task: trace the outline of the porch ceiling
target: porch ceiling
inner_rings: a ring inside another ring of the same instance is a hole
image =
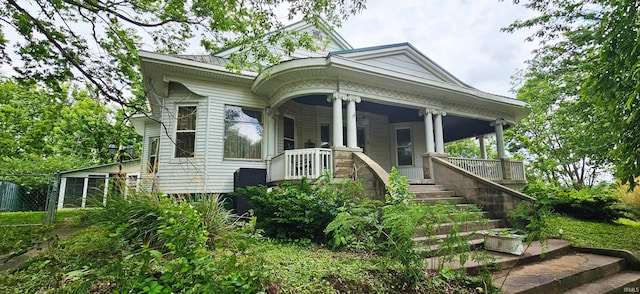
[[[489,121],[452,115],[443,116],[443,134],[445,143],[461,139],[494,133],[495,129],[491,125]],[[390,123],[411,122],[423,122],[423,117],[419,115],[419,110],[410,108],[382,104],[365,101],[357,104],[357,111],[377,114],[387,116]],[[309,95],[300,97],[294,99],[295,102],[311,105],[325,106],[329,109],[332,105],[327,100],[325,95]],[[505,129],[511,126],[507,125]]]

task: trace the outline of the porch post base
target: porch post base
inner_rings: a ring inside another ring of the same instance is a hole
[[[354,170],[354,163],[352,153],[357,152],[362,152],[362,148],[354,148],[337,146],[332,148],[333,154],[333,165],[334,163],[333,176],[335,178],[351,178],[353,174]]]
[[[507,180],[511,180],[512,178],[511,167],[510,160],[507,158],[500,158],[501,165],[503,177],[503,179]]]
[[[429,179],[434,180],[435,178],[433,171],[432,162],[432,158],[434,157],[446,159],[449,157],[448,154],[444,153],[431,152],[422,154],[423,164],[423,169],[424,179]]]

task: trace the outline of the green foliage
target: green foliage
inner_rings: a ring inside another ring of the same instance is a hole
[[[568,189],[563,189],[548,185],[540,181],[532,181],[528,185],[522,192],[535,198],[542,205],[550,206],[555,212],[585,220],[612,222],[623,216],[621,210],[617,207],[618,199],[607,189],[601,185],[593,188],[585,188],[580,190]]]
[[[476,139],[472,138],[468,138],[445,144],[445,151],[450,157],[469,158],[480,158],[481,154],[480,146]],[[485,137],[485,145],[487,153],[487,158],[498,158],[497,151],[495,145],[495,137]]]
[[[353,197],[359,197],[363,192],[359,185],[349,180],[337,184],[331,183],[331,176],[327,175],[317,181],[310,183],[305,178],[294,184],[287,183],[274,187],[269,191],[264,187],[251,187],[237,192],[251,200],[258,218],[258,226],[268,236],[283,240],[311,240],[315,242],[323,242],[325,238],[323,232],[326,227],[335,217],[339,213],[338,208],[343,206],[346,199]]]
[[[217,242],[222,239],[223,235],[231,230],[236,224],[230,211],[224,208],[225,207],[225,203],[223,199],[220,195],[204,195],[199,197],[201,199],[195,199],[194,208],[201,214],[203,223],[208,233],[207,244],[209,248],[214,248]]]
[[[425,269],[424,258],[420,253],[414,237],[420,232],[424,236],[431,236],[445,223],[451,225],[451,229],[434,254],[442,257],[437,266],[441,270],[446,262],[450,262],[456,260],[463,264],[470,258],[481,262],[482,256],[471,254],[468,241],[473,236],[463,236],[459,234],[463,226],[470,224],[480,227],[486,223],[477,207],[471,207],[466,211],[460,211],[454,204],[440,203],[431,206],[416,203],[412,201],[415,197],[409,190],[408,180],[400,175],[396,169],[392,168],[387,189],[386,202],[384,206],[370,200],[359,200],[355,202],[349,202],[326,228],[324,232],[331,236],[331,246],[335,249],[347,249],[359,251],[381,253],[402,265],[405,286],[412,287],[424,279],[423,273]]]
[[[637,257],[640,257],[640,223],[629,221],[618,221],[614,223],[605,223],[585,221],[563,216],[557,216],[548,218],[549,230],[553,237],[565,239],[578,246],[583,246],[603,248],[620,249],[629,251]]]
[[[620,201],[620,205],[621,209],[625,211],[625,216],[636,220],[640,220],[640,189],[636,189],[630,190],[630,184],[628,183],[623,185],[618,181],[613,188],[612,193],[618,197]],[[636,185],[640,180],[636,178]]]
[[[531,105],[531,114],[505,133],[509,143],[510,152],[520,154],[527,159],[528,172],[534,177],[556,185],[571,186],[577,189],[594,186],[598,175],[608,171],[613,143],[607,133],[602,132],[609,124],[609,113],[585,99],[581,99],[581,95],[577,90],[580,82],[579,77],[566,75],[561,78],[554,73],[543,72],[532,67],[522,78],[524,82],[516,97]],[[595,129],[594,126],[603,126]]]
[[[533,241],[539,241],[544,243],[549,236],[549,230],[547,222],[547,218],[552,217],[552,208],[543,201],[537,201],[535,202],[522,202],[513,210],[508,215],[508,221],[513,230],[518,232],[522,232],[526,234],[526,238],[529,243]]]
[[[183,52],[190,44],[199,42],[205,51],[214,52],[234,46],[239,46],[243,49],[233,54],[231,68],[238,70],[246,67],[261,68],[265,64],[273,64],[298,48],[313,50],[326,45],[315,40],[310,32],[294,33],[279,31],[273,32],[284,27],[282,17],[286,16],[287,20],[302,18],[319,27],[338,26],[343,19],[364,9],[364,0],[342,1],[335,0],[311,2],[298,0],[275,2],[258,0],[225,2],[201,0],[191,1],[180,0],[164,1],[147,0],[82,2],[70,1],[42,1],[37,5],[30,5],[18,1],[2,0],[0,6],[5,8],[0,15],[0,20],[12,29],[10,39],[1,37],[9,32],[4,28],[0,33],[0,61],[9,64],[22,64],[14,68],[22,78],[43,82],[53,87],[59,86],[62,82],[75,80],[87,83],[100,96],[125,106],[145,111],[144,101],[128,98],[137,95],[142,98],[138,53],[138,48],[151,46],[151,51],[173,54]],[[14,57],[6,52],[12,45],[19,58]],[[283,43],[284,52],[270,49]],[[87,27],[85,32],[77,27]],[[321,21],[323,16],[329,23]]]
[[[554,88],[559,89],[562,96],[574,97],[576,104],[581,104],[595,112],[586,111],[581,115],[571,110],[572,116],[588,120],[574,120],[580,123],[585,122],[592,130],[586,132],[594,135],[593,140],[583,140],[581,146],[587,150],[588,157],[597,160],[601,158],[609,159],[615,165],[616,175],[626,183],[635,184],[634,179],[640,175],[640,155],[637,151],[640,141],[640,82],[637,75],[640,70],[638,27],[640,16],[637,0],[615,0],[611,1],[591,0],[566,1],[561,0],[529,0],[520,2],[526,7],[536,11],[533,18],[514,22],[504,30],[511,32],[520,29],[535,29],[529,40],[539,39],[541,45],[530,64],[534,72],[540,72],[554,84]],[[590,115],[595,115],[595,120],[588,119]],[[589,152],[592,148],[597,152]]]
[[[4,131],[0,136],[0,174],[41,174],[72,169],[112,161],[107,149],[109,142],[115,142],[136,147],[136,152],[130,156],[138,156],[140,148],[140,138],[126,121],[122,110],[115,111],[110,109],[90,96],[88,92],[67,86],[56,91],[33,84],[23,84],[3,79],[0,83],[0,126]],[[32,183],[19,183],[31,187]]]

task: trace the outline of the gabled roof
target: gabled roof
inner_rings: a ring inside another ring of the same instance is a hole
[[[421,52],[409,43],[401,43],[337,51],[331,52],[330,55],[339,56],[360,62],[368,65],[377,66],[382,68],[436,81],[444,82],[463,87],[474,88],[460,80],[447,71],[442,67],[427,57]]]
[[[339,50],[349,50],[353,48],[345,39],[334,30],[326,30],[329,26],[325,21],[321,20],[325,25],[320,28],[315,27],[311,24],[303,20],[299,21],[284,27],[283,30],[292,31],[297,31],[302,32],[311,30],[315,29],[319,30],[326,35],[330,40],[330,44],[326,47],[330,50],[326,52],[317,52],[317,56],[304,56],[307,57],[316,57],[327,54],[332,48],[339,48]],[[232,47],[223,49],[213,54],[213,55],[217,57],[228,58],[231,54],[240,50],[240,47]],[[274,33],[275,32],[270,32],[267,36]],[[296,55],[294,52],[294,56]]]

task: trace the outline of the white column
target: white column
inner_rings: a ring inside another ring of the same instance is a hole
[[[444,112],[439,111],[435,113],[435,127],[435,148],[437,153],[444,153],[444,147],[443,130],[442,117],[447,114]]]
[[[265,139],[266,147],[266,158],[269,159],[277,154],[277,120],[276,116],[277,114],[277,110],[268,107],[266,111],[267,115],[266,120],[266,124],[267,130]]]
[[[81,206],[83,209],[86,205],[86,201],[88,190],[89,181],[89,177],[88,176],[84,178],[84,182],[82,198]]]
[[[103,193],[103,206],[106,206],[107,204],[108,191],[109,185],[109,175],[107,174],[106,173],[105,178]]]
[[[476,138],[479,140],[480,151],[480,155],[481,159],[487,159],[487,157],[485,141],[484,135],[481,135]]]
[[[360,97],[356,96],[349,95],[347,101],[347,147],[352,148],[358,148],[357,143],[356,108],[356,103],[360,102]]]
[[[435,152],[434,132],[433,119],[433,114],[432,110],[428,109],[423,109],[425,110],[421,110],[419,114],[423,116],[424,120],[425,128],[425,133],[427,153],[431,153]]]
[[[343,138],[343,134],[342,111],[342,101],[347,99],[346,94],[336,92],[331,95],[328,99],[333,100],[333,119],[332,123],[333,129],[333,141],[334,147],[344,147]]]
[[[62,177],[60,182],[58,200],[58,209],[62,209],[64,205],[64,199],[66,187],[66,183],[67,179],[66,177]]]
[[[496,120],[494,123],[495,130],[496,136],[496,144],[497,148],[498,156],[499,159],[506,158],[503,130],[503,126],[506,122],[502,120]]]

